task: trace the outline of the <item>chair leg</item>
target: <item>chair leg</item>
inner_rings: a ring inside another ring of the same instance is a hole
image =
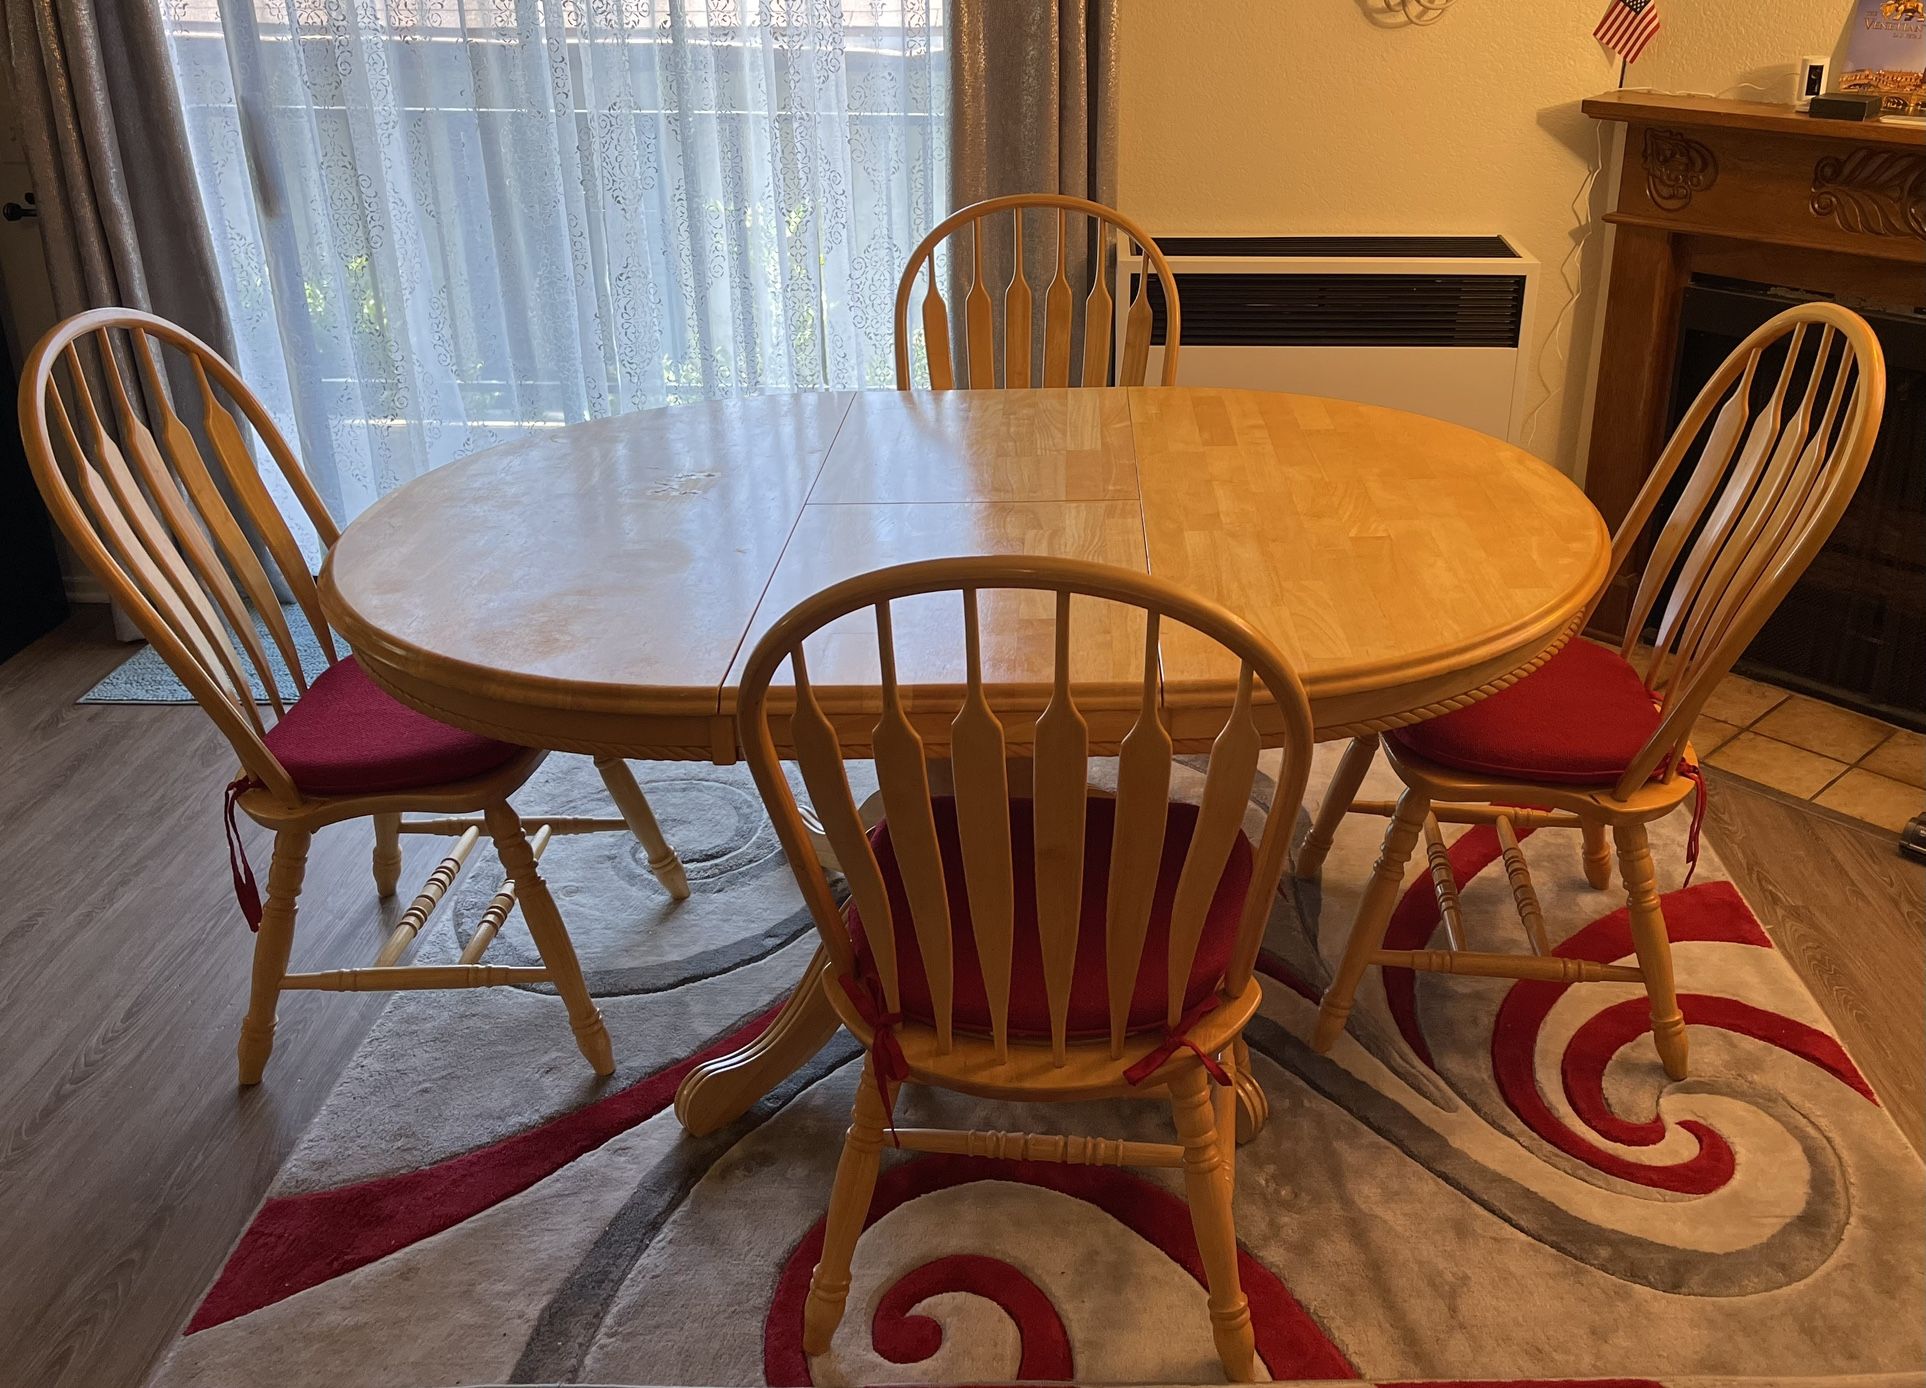
[[[596,765],[616,806],[647,854],[650,869],[675,901],[685,900],[691,895],[685,869],[673,849],[668,845],[645,795],[624,760],[616,757],[597,757]]]
[[[1234,1382],[1256,1381],[1254,1334],[1247,1299],[1241,1288],[1237,1263],[1238,1253],[1232,1203],[1232,1182],[1224,1164],[1222,1131],[1209,1090],[1211,1084],[1200,1066],[1186,1067],[1171,1083],[1173,1118],[1183,1148],[1186,1196],[1205,1273],[1214,1340],[1227,1377]]]
[[[1688,1043],[1684,1020],[1677,1001],[1670,944],[1656,886],[1654,866],[1644,825],[1618,825],[1614,830],[1622,878],[1627,892],[1631,933],[1649,1001],[1655,1044],[1667,1075],[1676,1081],[1688,1076]]]
[[[378,896],[385,900],[395,895],[403,863],[400,845],[400,828],[402,817],[399,813],[381,813],[373,816],[375,840],[372,861],[372,870]]]
[[[587,988],[578,959],[564,923],[539,870],[518,814],[503,800],[484,809],[484,819],[507,874],[514,883],[527,928],[565,1006],[579,1049],[598,1075],[607,1076],[615,1071],[611,1045],[601,1014]]]
[[[1583,842],[1583,865],[1585,879],[1593,889],[1602,890],[1610,887],[1612,847],[1606,825],[1587,823],[1582,826]]]
[[[850,1287],[850,1269],[855,1246],[867,1216],[878,1174],[884,1127],[895,1099],[893,1087],[887,1109],[877,1086],[871,1057],[866,1056],[852,1110],[852,1119],[838,1164],[825,1222],[823,1249],[813,1272],[804,1310],[803,1348],[809,1356],[825,1353],[841,1320]]]
[[[239,1084],[250,1087],[260,1082],[274,1043],[278,999],[290,954],[298,900],[302,885],[311,835],[304,831],[284,830],[277,832],[267,882],[267,894],[254,947],[250,1000],[237,1045]]]
[[[1238,1049],[1235,1044],[1225,1046],[1217,1059],[1231,1080],[1228,1084],[1212,1085],[1213,1111],[1226,1181],[1234,1191],[1238,1136],[1240,1080],[1242,1076]]]
[[[1293,866],[1293,876],[1309,879],[1319,872],[1332,845],[1336,829],[1347,813],[1377,753],[1380,738],[1375,734],[1367,734],[1351,740],[1342,756],[1305,840],[1299,847]]]
[[[1402,886],[1404,870],[1431,806],[1427,797],[1414,789],[1406,789],[1386,830],[1377,864],[1363,894],[1339,968],[1323,996],[1312,1044],[1316,1052],[1328,1052],[1346,1025],[1362,975],[1381,945]]]
[[[1255,1080],[1250,1061],[1248,1043],[1241,1032],[1229,1049],[1233,1065],[1232,1070],[1237,1093],[1236,1136],[1238,1143],[1250,1142],[1265,1127],[1269,1116],[1269,1100],[1261,1084]]]

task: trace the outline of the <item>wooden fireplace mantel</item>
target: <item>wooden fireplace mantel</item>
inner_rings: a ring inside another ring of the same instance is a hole
[[[1915,126],[1812,119],[1784,105],[1615,91],[1587,100],[1582,109],[1595,119],[1625,123],[1617,201],[1605,217],[1615,228],[1585,481],[1585,490],[1612,526],[1622,520],[1662,448],[1667,425],[1682,293],[1693,274],[1724,276],[1898,308],[1926,307],[1926,133]],[[1616,631],[1638,575],[1621,574],[1595,616],[1600,630]]]

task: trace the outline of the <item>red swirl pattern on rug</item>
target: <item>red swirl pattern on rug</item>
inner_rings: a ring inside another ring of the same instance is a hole
[[[926,1154],[890,1168],[881,1174],[865,1225],[866,1229],[895,1209],[934,1191],[985,1180],[1018,1182],[1064,1194],[1094,1206],[1151,1244],[1203,1286],[1204,1274],[1186,1203],[1161,1187],[1115,1169]],[[1276,1275],[1240,1246],[1238,1271],[1250,1308],[1258,1353],[1275,1379],[1357,1379],[1358,1371]],[[803,1310],[811,1274],[821,1252],[824,1224],[820,1219],[799,1242],[780,1273],[764,1329],[765,1382],[778,1388],[796,1388],[814,1383],[802,1344]],[[1047,1321],[1026,1305],[1026,1318],[1016,1320],[1024,1342],[1023,1361],[1030,1361],[1030,1335],[1062,1324],[1052,1307]],[[1037,1376],[1066,1381],[1075,1370],[1067,1363],[1064,1373]],[[970,1288],[937,1286],[922,1294]],[[928,1345],[919,1358],[932,1356],[938,1345]],[[882,1301],[889,1303],[897,1288],[893,1285]]]
[[[1021,1270],[1002,1260],[980,1255],[955,1254],[921,1265],[895,1282],[879,1302],[872,1323],[871,1340],[877,1352],[892,1363],[911,1364],[932,1358],[943,1345],[943,1329],[934,1318],[914,1313],[913,1308],[933,1296],[953,1292],[969,1293],[995,1303],[1018,1327],[1022,1352],[1015,1377],[1027,1381],[1068,1381],[1074,1372],[1067,1331],[1046,1294]]]
[[[1574,984],[1523,980],[1508,990],[1494,1022],[1490,1051],[1494,1074],[1505,1103],[1542,1139],[1604,1173],[1651,1187],[1686,1194],[1705,1194],[1722,1187],[1734,1173],[1734,1153],[1724,1137],[1703,1122],[1686,1119],[1678,1125],[1699,1143],[1693,1155],[1669,1164],[1643,1163],[1606,1149],[1566,1124],[1545,1100],[1536,1081],[1539,1034],[1557,1001]],[[1563,1088],[1575,1114],[1600,1137],[1624,1146],[1656,1146],[1666,1133],[1662,1114],[1635,1121],[1615,1114],[1604,1094],[1604,1075],[1614,1056],[1627,1045],[1649,1041],[1649,1015],[1644,998],[1626,999],[1587,1019],[1574,1034],[1559,1062]],[[1794,1019],[1729,998],[1685,992],[1678,998],[1688,1026],[1712,1027],[1751,1037],[1806,1060],[1877,1104],[1872,1089],[1834,1038]],[[1730,882],[1709,882],[1666,895],[1662,902],[1672,942],[1716,942],[1771,949],[1771,941]],[[1581,929],[1554,949],[1556,955],[1604,963],[1624,958],[1633,953],[1628,910],[1621,908]]]
[[[780,1002],[698,1052],[591,1103],[508,1138],[422,1168],[345,1186],[269,1200],[261,1209],[185,1329],[189,1335],[252,1312],[364,1266],[465,1221],[541,1181],[569,1163],[667,1108],[686,1074],[703,1061],[740,1048],[762,1032],[780,1010]]]

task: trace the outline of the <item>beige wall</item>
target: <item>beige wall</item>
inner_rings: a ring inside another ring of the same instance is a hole
[[[1549,397],[1528,438],[1531,449],[1576,472],[1605,238],[1597,234],[1560,274],[1593,207],[1572,204],[1597,153],[1598,129],[1578,109],[1580,99],[1615,86],[1619,65],[1590,36],[1605,0],[1458,0],[1437,24],[1387,29],[1372,21],[1380,0],[1121,0],[1120,201],[1154,232],[1396,233],[1504,233],[1544,265],[1528,410]],[[1626,79],[1628,86],[1790,101],[1793,64],[1804,54],[1831,51],[1845,21],[1845,0],[1661,0],[1664,28]]]

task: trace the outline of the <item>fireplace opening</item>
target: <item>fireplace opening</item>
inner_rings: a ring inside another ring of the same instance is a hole
[[[1926,316],[1853,306],[1872,324],[1884,353],[1888,379],[1884,419],[1863,480],[1828,542],[1750,645],[1735,668],[1746,675],[1821,698],[1917,730],[1926,732]],[[1744,336],[1789,305],[1823,296],[1747,282],[1695,276],[1683,292],[1668,428],[1676,428],[1695,396]],[[1656,516],[1668,515],[1692,470],[1695,454],[1679,469]],[[1782,350],[1761,364],[1762,390],[1777,378]]]

